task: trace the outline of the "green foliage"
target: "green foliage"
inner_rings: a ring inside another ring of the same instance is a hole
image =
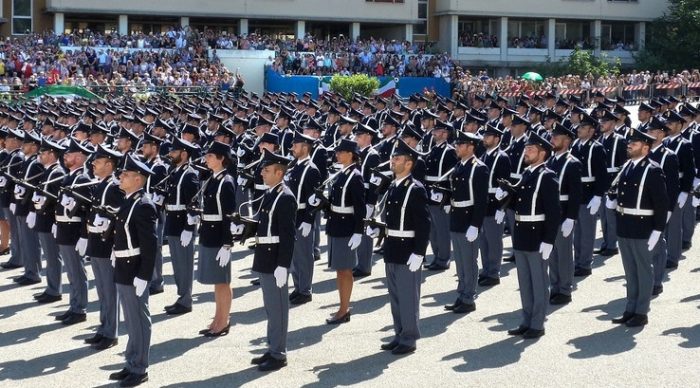
[[[546,77],[556,77],[568,74],[580,75],[583,76],[591,74],[595,77],[609,75],[616,75],[620,73],[621,64],[618,57],[613,62],[604,54],[599,57],[595,56],[591,51],[575,48],[571,53],[569,57],[553,63],[549,57],[545,63],[536,66],[535,71]]]
[[[638,68],[647,70],[672,69],[677,71],[697,67],[700,57],[700,0],[669,0],[669,8],[666,14],[652,22],[647,24],[647,40],[644,49],[636,57]]]
[[[353,94],[357,93],[368,98],[380,85],[379,80],[375,77],[370,77],[365,74],[358,74],[347,76],[336,74],[331,78],[330,85],[330,90],[343,96],[347,100],[352,99]]]

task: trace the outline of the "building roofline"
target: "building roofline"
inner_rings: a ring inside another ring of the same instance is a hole
[[[448,16],[452,15],[463,16],[474,16],[496,18],[505,17],[537,19],[541,19],[544,20],[552,18],[563,20],[583,20],[624,21],[651,22],[657,18],[626,16],[628,17],[612,17],[608,18],[604,15],[599,16],[587,15],[556,14],[550,15],[545,15],[522,12],[514,12],[512,11],[507,14],[494,15],[494,14],[487,12],[482,12],[471,10],[460,11],[455,10],[451,11],[443,11],[435,12],[433,16]]]

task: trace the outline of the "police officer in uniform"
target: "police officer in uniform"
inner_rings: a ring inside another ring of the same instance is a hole
[[[377,135],[377,131],[372,128],[359,123],[355,130],[355,140],[358,144],[360,160],[360,171],[363,176],[366,207],[366,216],[369,220],[374,217],[378,199],[378,187],[381,182],[377,176],[373,173],[373,169],[377,168],[380,163],[380,158],[379,154],[372,146],[373,139]],[[356,278],[370,276],[373,264],[373,239],[371,234],[365,233],[362,237],[362,241],[358,250],[358,264],[353,270],[353,277]]]
[[[126,365],[121,371],[113,373],[109,376],[110,380],[120,380],[120,387],[131,387],[139,385],[148,380],[148,372],[151,335],[151,321],[148,303],[149,295],[147,288],[153,273],[157,246],[156,225],[158,217],[156,207],[146,194],[144,188],[148,177],[153,173],[147,166],[130,155],[125,161],[120,177],[120,187],[126,197],[115,219],[114,236],[114,250],[112,256],[114,268],[114,278],[129,338],[125,353]]]
[[[421,276],[421,267],[429,241],[430,225],[427,192],[420,182],[412,178],[411,173],[413,162],[420,154],[400,140],[391,158],[391,169],[394,174],[394,180],[388,189],[385,208],[386,232],[387,236],[384,243],[386,275],[395,335],[391,342],[381,345],[381,349],[390,351],[396,355],[407,354],[416,351],[416,341],[420,337],[419,324],[419,316]]]
[[[5,149],[8,153],[4,160],[2,167],[3,175],[0,175],[0,190],[2,190],[2,207],[9,225],[10,236],[18,236],[18,220],[13,211],[16,207],[14,200],[14,184],[9,176],[17,177],[19,176],[24,158],[21,148],[22,142],[24,136],[23,132],[9,129],[5,142]],[[7,269],[14,269],[23,267],[22,254],[19,243],[10,243],[10,259],[6,262],[2,263],[2,268]]]
[[[163,259],[162,255],[162,251],[165,217],[164,204],[165,194],[165,189],[169,167],[160,156],[163,149],[165,140],[146,132],[142,140],[142,144],[141,148],[143,156],[143,162],[152,170],[154,174],[148,177],[147,183],[145,188],[147,195],[150,195],[152,200],[156,206],[159,216],[157,228],[158,246],[153,278],[149,284],[149,295],[155,295],[163,292],[164,280],[162,274]]]
[[[638,130],[633,130],[627,146],[629,161],[621,171],[614,185],[613,195],[605,204],[610,208],[615,208],[618,215],[617,223],[618,243],[626,280],[626,304],[624,313],[621,317],[613,319],[613,323],[624,324],[630,327],[642,326],[648,323],[648,315],[654,280],[654,273],[652,257],[656,249],[665,226],[670,202],[667,194],[663,172],[657,163],[650,160],[649,155],[651,146],[656,139]]]

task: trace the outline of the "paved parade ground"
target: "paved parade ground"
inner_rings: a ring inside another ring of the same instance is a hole
[[[595,256],[593,275],[577,281],[572,304],[556,309],[550,306],[545,336],[536,341],[508,336],[505,331],[518,325],[520,302],[514,264],[503,263],[501,284],[490,289],[478,288],[477,311],[465,316],[443,311],[443,305],[454,302],[456,283],[454,262],[446,272],[423,272],[420,339],[417,352],[400,358],[378,348],[392,337],[391,318],[382,261],[375,263],[372,276],[356,281],[352,299],[352,321],[336,327],[325,324],[325,318],[338,307],[334,273],[326,268],[325,239],[322,260],[316,263],[313,302],[290,309],[288,368],[267,374],[256,371],[249,360],[264,351],[266,321],[260,288],[250,284],[252,251],[237,244],[233,266],[233,300],[230,335],[216,339],[206,339],[196,333],[207,326],[214,312],[213,289],[194,282],[194,312],[176,317],[167,316],[162,308],[176,299],[171,267],[166,248],[166,292],[151,297],[150,305],[154,324],[148,386],[182,387],[297,386],[323,387],[352,385],[377,386],[600,386],[697,386],[700,376],[700,260],[700,237],[696,236],[694,247],[687,251],[678,269],[670,273],[662,295],[652,301],[648,327],[633,330],[609,322],[624,309],[624,277],[619,255],[605,259]],[[123,366],[126,341],[124,326],[117,346],[98,353],[81,341],[91,335],[98,321],[97,298],[91,281],[87,322],[65,328],[52,317],[67,309],[67,293],[61,302],[42,306],[32,301],[32,294],[41,292],[43,285],[19,288],[10,280],[22,270],[0,271],[0,387],[80,387],[117,386],[106,377]]]

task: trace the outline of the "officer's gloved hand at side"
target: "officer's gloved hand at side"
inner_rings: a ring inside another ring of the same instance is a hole
[[[548,243],[542,242],[540,245],[539,251],[542,255],[543,260],[548,260],[550,256],[553,249],[553,245]]]
[[[615,210],[617,206],[617,200],[613,199],[609,198],[611,197],[606,197],[606,205],[605,203],[606,208],[611,210]]]
[[[566,238],[570,235],[573,230],[574,224],[574,220],[567,217],[562,224],[561,228],[562,236]]]
[[[144,292],[148,285],[148,281],[135,277],[133,283],[137,297],[141,297],[144,293]]]
[[[79,238],[76,245],[76,250],[80,256],[84,256],[86,252],[87,244],[87,239],[85,238]]]
[[[192,231],[184,230],[183,230],[180,237],[181,247],[186,247],[191,243],[193,235]]]
[[[57,225],[55,224],[53,224],[51,228],[51,233],[54,238],[57,238]]]
[[[26,220],[27,226],[31,229],[33,229],[35,227],[36,223],[36,213],[34,212],[29,212],[26,218]]]
[[[466,233],[466,237],[469,242],[474,242],[477,238],[479,234],[479,228],[476,227],[472,225],[468,229]]]
[[[366,206],[366,216],[367,218],[371,218],[374,214],[374,205],[368,204]]]
[[[590,214],[593,215],[597,214],[599,210],[601,203],[601,197],[599,196],[593,196],[589,203],[586,207],[590,210]]]
[[[648,240],[648,251],[653,251],[657,244],[661,235],[661,231],[653,230]]]
[[[677,202],[679,207],[679,208],[683,208],[688,198],[688,192],[680,192],[678,196]]]
[[[423,256],[412,253],[409,257],[407,264],[409,268],[409,271],[414,272],[421,268],[423,261]]]
[[[351,236],[351,237],[349,241],[348,246],[352,250],[356,250],[359,246],[361,242],[361,234],[357,233],[356,233]]]
[[[273,275],[274,275],[276,282],[277,288],[281,288],[286,284],[288,276],[288,272],[287,268],[280,266],[278,266],[274,271]]]
[[[225,267],[230,261],[231,251],[230,253],[231,246],[227,245],[223,245],[220,249],[217,254],[216,259],[219,263],[220,268],[221,267]]]
[[[304,222],[302,222],[302,223],[298,229],[301,231],[302,237],[308,237],[310,233],[311,229],[311,224]]]
[[[498,225],[502,224],[504,220],[505,214],[505,212],[499,209],[495,211],[495,220]]]
[[[112,251],[110,257],[111,264],[113,268],[116,266],[116,257],[114,251]]]

